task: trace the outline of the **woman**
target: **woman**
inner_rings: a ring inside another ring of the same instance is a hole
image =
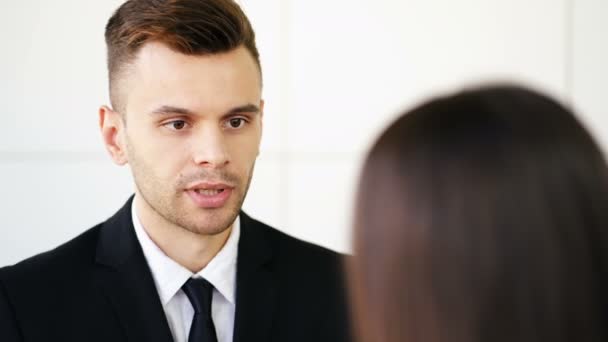
[[[514,86],[491,86],[433,100],[403,115],[384,132],[369,153],[362,172],[355,216],[355,238],[352,270],[355,329],[361,341],[451,342],[604,341],[608,340],[603,324],[606,318],[606,275],[608,264],[608,173],[601,151],[588,133],[568,109],[544,95]]]

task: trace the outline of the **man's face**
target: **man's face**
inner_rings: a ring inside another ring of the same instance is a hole
[[[238,214],[247,192],[258,153],[262,129],[262,109],[260,72],[250,53],[243,46],[226,53],[201,56],[189,56],[175,52],[160,43],[149,43],[142,47],[129,72],[125,73],[121,96],[124,104],[123,119],[117,133],[117,139],[124,147],[125,157],[130,166],[145,213],[161,224],[172,224],[199,234],[217,234],[230,227]]]

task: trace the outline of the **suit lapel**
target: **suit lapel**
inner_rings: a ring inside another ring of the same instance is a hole
[[[172,336],[150,271],[134,231],[131,215],[131,203],[133,198],[132,196],[122,209],[105,223],[101,230],[97,250],[96,261],[98,265],[95,275],[101,290],[107,298],[114,310],[124,330],[129,341],[166,342],[172,341]]]
[[[257,222],[241,212],[241,235],[239,243],[237,262],[237,279],[236,306],[234,336],[234,342],[263,341],[269,341],[275,305],[275,286],[272,273],[269,264],[272,258],[272,246],[266,237],[263,227]]]

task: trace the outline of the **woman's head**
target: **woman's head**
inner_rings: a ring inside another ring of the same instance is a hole
[[[601,296],[608,244],[605,228],[608,224],[608,174],[602,154],[589,134],[565,107],[539,93],[513,86],[491,86],[432,100],[403,115],[386,130],[372,148],[363,168],[355,217],[355,261],[353,265],[353,288],[356,326],[365,341],[544,341],[599,340],[604,301]]]

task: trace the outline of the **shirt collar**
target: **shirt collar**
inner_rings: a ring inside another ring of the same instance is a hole
[[[136,196],[131,208],[133,224],[137,238],[141,246],[151,272],[163,306],[171,300],[189,278],[201,276],[212,284],[218,292],[228,300],[231,304],[235,305],[236,273],[236,263],[238,251],[238,243],[240,236],[240,218],[237,216],[228,239],[222,248],[204,269],[195,274],[167,256],[151,239],[143,227],[136,213],[135,201],[139,199]]]

